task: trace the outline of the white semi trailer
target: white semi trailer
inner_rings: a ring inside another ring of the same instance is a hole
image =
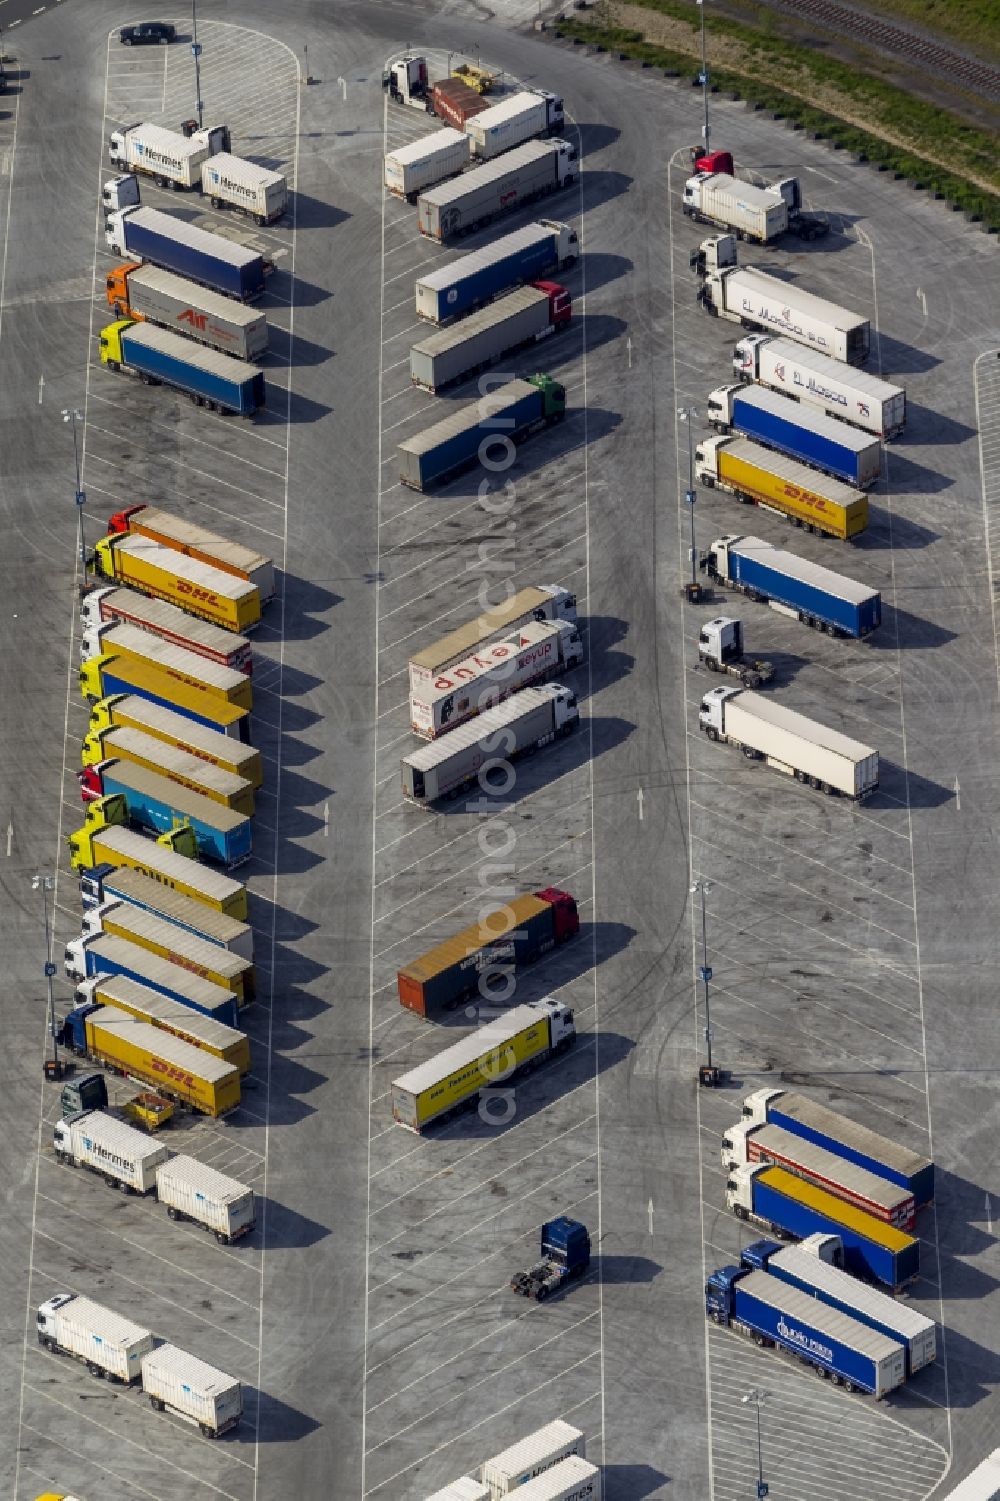
[[[829,794],[839,794],[861,802],[879,786],[879,752],[779,704],[775,699],[749,690],[725,685],[715,688],[703,697],[699,715],[699,726],[709,739],[735,745],[749,759],[761,759],[780,771]]]

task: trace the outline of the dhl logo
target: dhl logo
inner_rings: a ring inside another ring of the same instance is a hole
[[[206,968],[176,953],[171,953],[167,956],[173,964],[174,963],[191,973],[203,978],[208,979],[209,973]]]
[[[188,596],[201,602],[217,606],[219,602],[217,596],[212,592],[191,584],[183,579],[176,579],[177,592],[182,595]]]
[[[829,508],[826,500],[796,486],[787,484],[782,487],[782,493],[789,499],[800,503],[819,512],[827,512]]]
[[[193,1076],[183,1070],[170,1065],[155,1057],[151,1059],[151,1067],[154,1072],[162,1075],[166,1078],[185,1085],[189,1089],[194,1087],[195,1081]]]

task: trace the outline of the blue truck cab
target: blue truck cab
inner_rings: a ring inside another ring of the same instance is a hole
[[[511,1280],[510,1288],[523,1296],[542,1301],[565,1284],[583,1276],[589,1267],[591,1256],[591,1243],[588,1231],[583,1224],[566,1216],[561,1216],[542,1225],[540,1236],[541,1259],[530,1269],[516,1273]]]

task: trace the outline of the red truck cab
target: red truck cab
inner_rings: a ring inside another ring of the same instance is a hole
[[[146,505],[135,505],[113,513],[108,522],[108,535],[123,535],[131,532],[130,521],[131,516],[146,508]]]
[[[693,164],[695,172],[701,172],[734,176],[734,164],[732,154],[727,151],[720,151],[710,152],[698,155],[693,150]]]
[[[549,312],[550,322],[553,327],[559,327],[570,321],[572,310],[572,298],[567,289],[557,283],[544,280],[531,282],[532,287],[546,294],[549,300]]]
[[[553,936],[558,944],[578,935],[580,925],[577,904],[574,898],[568,893],[557,888],[549,887],[533,893],[537,898],[550,904],[553,910]]]

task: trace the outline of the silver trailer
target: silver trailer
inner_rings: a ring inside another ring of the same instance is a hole
[[[902,431],[906,422],[906,391],[863,371],[847,367],[841,361],[789,339],[765,334],[751,334],[740,340],[734,348],[733,371],[743,381],[755,381],[774,390],[782,392],[883,439],[892,438]]]
[[[384,180],[387,191],[414,203],[420,191],[461,172],[470,160],[469,139],[463,132],[447,127],[411,142],[386,154],[384,160]]]
[[[698,298],[716,315],[739,323],[747,329],[761,328],[770,333],[780,334],[849,364],[863,364],[868,358],[870,346],[870,325],[869,320],[763,270],[751,268],[730,267],[708,273],[701,286]]]
[[[472,154],[480,160],[490,160],[532,138],[561,131],[565,122],[562,98],[542,91],[525,90],[513,95],[469,118],[464,125],[470,143]]]
[[[255,1191],[194,1158],[182,1154],[173,1157],[158,1168],[156,1175],[157,1198],[166,1208],[168,1216],[175,1220],[190,1220],[202,1225],[213,1232],[220,1243],[230,1244],[253,1230],[255,1223]]]
[[[438,242],[468,233],[491,222],[495,218],[571,184],[576,178],[578,167],[577,151],[564,140],[533,141],[503,154],[497,161],[475,168],[456,179],[429,189],[418,197],[418,227],[421,233]]]
[[[265,352],[268,346],[268,327],[265,315],[164,269],[144,264],[126,274],[127,303],[116,300],[113,306],[117,317],[136,317],[191,338],[200,343],[243,360],[254,360]],[[106,278],[109,290],[117,279],[117,272]]]
[[[757,692],[723,685],[703,696],[698,724],[709,739],[734,744],[750,759],[763,759],[768,765],[828,793],[838,793],[860,802],[877,788],[879,777],[878,751],[816,722]]]
[[[241,211],[260,225],[273,223],[285,214],[288,204],[288,183],[285,175],[226,152],[219,152],[211,157],[202,168],[201,189],[204,196],[209,198],[213,208],[230,207]]]
[[[485,368],[503,356],[542,339],[555,331],[558,323],[568,322],[571,296],[562,287],[527,286],[513,291],[450,328],[427,336],[410,349],[410,372],[412,384],[434,393],[472,373]]]
[[[142,1387],[155,1411],[168,1410],[197,1426],[205,1437],[215,1438],[239,1424],[244,1409],[241,1382],[175,1346],[164,1344],[142,1358]]]

